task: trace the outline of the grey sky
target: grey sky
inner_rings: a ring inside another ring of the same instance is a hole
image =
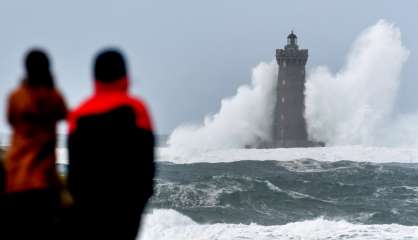
[[[169,1],[149,0],[145,1],[131,0],[76,0],[68,1],[46,0],[28,1],[18,0],[8,1],[2,0],[0,4],[0,111],[1,115],[0,132],[6,129],[4,109],[8,91],[17,85],[22,75],[22,61],[25,51],[32,46],[42,46],[48,50],[53,60],[53,68],[57,82],[71,106],[75,106],[91,92],[91,69],[92,59],[97,50],[105,46],[119,46],[127,53],[133,85],[132,92],[143,96],[149,104],[159,133],[168,133],[179,124],[200,121],[206,114],[218,111],[221,99],[234,94],[238,86],[250,82],[250,70],[261,61],[270,61],[274,59],[275,49],[283,46],[289,31],[293,28],[299,37],[301,47],[310,49],[308,68],[318,65],[329,65],[334,72],[343,64],[348,50],[356,36],[365,28],[383,18],[393,22],[401,28],[404,43],[412,52],[404,70],[398,109],[404,112],[418,110],[416,94],[418,87],[417,77],[418,73],[418,33],[416,29],[418,1],[412,0],[398,1],[370,0],[366,1],[358,0],[346,1],[324,0],[308,1],[294,0],[290,1],[268,0],[263,1],[235,0],[189,1],[183,0]]]

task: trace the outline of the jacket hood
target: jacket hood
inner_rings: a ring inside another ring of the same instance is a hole
[[[129,84],[129,80],[127,76],[125,76],[115,81],[109,82],[104,82],[99,80],[95,80],[94,84],[95,90],[95,94],[98,95],[112,93],[128,93],[130,82]]]

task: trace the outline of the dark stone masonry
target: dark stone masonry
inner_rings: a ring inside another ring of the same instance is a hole
[[[308,140],[306,121],[304,117],[305,103],[304,105],[305,95],[305,67],[308,57],[308,49],[299,49],[297,42],[297,37],[292,31],[287,38],[287,45],[282,49],[276,49],[276,58],[279,68],[277,90],[277,99],[274,117],[273,128],[273,138],[270,147],[309,147],[322,145],[320,143],[316,143]]]

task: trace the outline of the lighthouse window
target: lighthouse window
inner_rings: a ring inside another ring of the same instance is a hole
[[[281,120],[284,120],[284,116],[285,115],[281,114]]]
[[[282,85],[286,85],[286,80],[282,80]]]
[[[285,102],[285,98],[283,96],[281,99],[282,104],[283,103]]]

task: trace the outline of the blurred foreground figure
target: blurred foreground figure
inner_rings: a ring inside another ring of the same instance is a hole
[[[56,126],[58,121],[66,118],[67,110],[64,101],[60,93],[54,86],[54,82],[50,70],[50,64],[47,56],[42,50],[33,50],[27,54],[25,62],[26,76],[19,87],[11,93],[8,103],[7,119],[13,130],[11,145],[7,153],[4,165],[5,171],[5,195],[2,201],[1,216],[2,220],[0,234],[5,236],[0,239],[54,239],[53,234],[55,216],[60,204],[59,196],[61,185],[56,169],[56,161],[55,150],[57,142]]]
[[[142,101],[129,95],[128,90],[129,82],[123,56],[116,50],[106,50],[97,56],[94,67],[95,83],[95,93],[68,116],[70,133],[68,142],[69,158],[68,186],[74,200],[74,231],[77,235],[73,239],[136,239],[142,212],[153,191],[154,163],[154,137],[150,120],[147,109]]]

